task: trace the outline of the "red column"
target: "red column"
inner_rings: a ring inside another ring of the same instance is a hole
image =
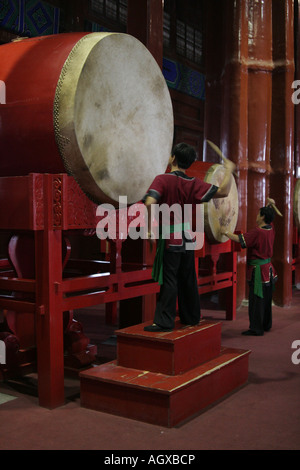
[[[274,263],[278,273],[278,280],[273,298],[276,303],[281,306],[289,306],[292,296],[292,248],[293,226],[293,180],[294,158],[294,106],[291,98],[293,93],[292,84],[294,77],[294,15],[293,0],[273,0],[273,59],[274,63],[273,80],[272,109],[271,164],[274,172],[271,176],[270,196],[274,198],[284,218],[277,216],[275,220],[276,237],[274,249]]]
[[[158,63],[162,69],[163,51],[163,10],[164,12],[163,0],[128,0],[127,32],[141,41],[146,46]]]
[[[207,11],[205,24],[206,24],[205,74],[205,106],[204,129],[204,139],[209,139],[220,147],[220,134],[222,107],[222,75],[224,63],[224,58],[222,44],[224,40],[223,19],[225,4],[216,0],[211,0],[205,3]],[[215,154],[204,144],[203,161],[207,161],[218,162],[219,160]]]
[[[248,119],[247,105],[248,101],[248,70],[246,65],[248,52],[248,19],[247,2],[230,0],[225,2],[219,2],[215,0],[207,2],[207,20],[206,84],[205,125],[205,138],[212,140],[220,147],[225,155],[237,164],[237,182],[239,202],[239,216],[236,230],[245,231],[247,227],[247,175],[248,165],[247,161],[248,151],[247,145]],[[246,253],[242,250],[238,255],[238,263],[237,306],[245,297],[245,279]],[[218,161],[210,149],[206,147],[204,157],[205,161]]]
[[[236,2],[232,1],[226,3],[226,24],[225,35],[226,39],[223,94],[224,93],[222,116],[221,139],[225,156],[226,155],[237,164],[237,181],[239,204],[239,215],[236,230],[244,232],[247,228],[247,209],[249,204],[248,195],[248,112],[247,108],[248,98],[248,71],[246,65],[248,54],[248,18],[247,3],[243,1]],[[246,252],[243,250],[237,254],[237,278],[239,281],[237,284],[237,307],[246,296],[245,287],[246,261]]]
[[[272,103],[272,74],[273,70],[272,53],[272,2],[249,0],[248,54],[248,158],[249,162],[248,185],[248,229],[255,227],[257,214],[260,208],[265,205],[268,194],[270,170],[270,151],[271,131],[272,123],[271,119]]]
[[[293,0],[266,1],[262,0],[242,0],[222,2],[211,0],[207,5],[207,69],[205,131],[205,137],[215,142],[227,156],[236,162],[238,167],[239,218],[236,230],[248,230],[255,226],[257,213],[260,207],[265,205],[267,196],[274,197],[284,217],[276,219],[277,236],[274,249],[274,262],[279,274],[279,281],[273,299],[280,305],[289,305],[291,297],[292,232],[293,222],[292,217],[293,139],[294,131],[292,93],[292,83],[294,79],[294,51]],[[246,251],[238,257],[238,270],[237,305],[242,299],[245,291],[244,274]],[[205,148],[205,160],[216,161],[210,150]]]
[[[53,229],[53,198],[52,175],[44,175],[44,230],[35,232],[35,242],[36,248],[35,252],[36,266],[36,302],[37,306],[36,319],[36,332],[39,400],[40,405],[50,409],[60,406],[64,403],[64,361],[62,295],[60,289],[62,281],[62,231]]]

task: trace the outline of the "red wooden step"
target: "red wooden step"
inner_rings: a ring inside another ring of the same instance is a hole
[[[241,386],[248,380],[248,358],[250,351],[236,349],[222,348],[219,356],[182,374],[176,375],[169,375],[147,371],[138,370],[117,365],[116,361],[95,367],[80,373],[81,393],[81,405],[88,408],[154,424],[168,427],[172,427],[191,417],[205,408]]]
[[[143,330],[144,326],[150,324],[149,322],[136,325],[116,331],[117,339],[117,364],[120,366],[172,375],[179,374],[195,367],[219,355],[221,347],[221,322],[203,320],[196,326],[184,326],[177,320],[175,324],[175,329],[170,332],[147,332]]]

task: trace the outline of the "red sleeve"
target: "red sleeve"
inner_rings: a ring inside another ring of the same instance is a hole
[[[155,198],[158,202],[164,193],[164,180],[163,176],[165,175],[159,175],[155,177],[145,196],[143,200],[145,200],[147,196],[150,196],[154,198]]]
[[[256,227],[248,232],[241,234],[240,238],[243,242],[242,244],[243,248],[250,248],[256,245],[257,241],[257,236],[258,236]]]
[[[197,184],[195,184],[194,198],[194,202],[197,203],[209,202],[210,198],[211,200],[219,188],[216,186],[201,180],[197,180]]]

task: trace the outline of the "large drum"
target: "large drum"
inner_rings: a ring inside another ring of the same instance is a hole
[[[233,175],[232,174],[231,188],[229,194],[226,198],[220,198],[212,199],[208,202],[204,204],[204,229],[207,238],[210,243],[222,243],[229,240],[228,238],[220,233],[220,228],[225,227],[229,232],[234,232],[237,224],[238,214],[238,195],[236,183]],[[211,184],[218,186],[220,186],[224,176],[225,169],[223,165],[196,161],[187,172],[187,175],[197,177]]]
[[[129,204],[140,200],[157,174],[165,172],[173,141],[173,119],[172,104],[167,86],[158,64],[144,45],[130,35],[118,33],[69,33],[28,39],[0,46],[0,80],[5,83],[6,95],[6,104],[0,105],[0,139],[1,145],[0,176],[14,176],[25,175],[31,172],[42,173],[57,173],[66,172],[73,176],[85,193],[96,203],[108,202],[117,205],[120,196],[126,196]]]

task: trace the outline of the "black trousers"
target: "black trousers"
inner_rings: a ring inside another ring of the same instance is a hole
[[[166,250],[164,254],[163,277],[163,283],[161,286],[154,318],[154,323],[165,328],[173,329],[176,315],[176,302],[178,296],[178,312],[180,319],[183,324],[189,324],[196,325],[200,320],[200,303],[197,284],[197,280],[195,268],[195,259],[194,250],[189,250],[185,252],[174,252]]]
[[[254,284],[252,281],[249,286],[249,329],[255,331],[259,335],[263,335],[265,331],[271,330],[272,324],[272,300],[273,286],[272,282],[268,285],[263,285],[263,299],[254,294]]]

